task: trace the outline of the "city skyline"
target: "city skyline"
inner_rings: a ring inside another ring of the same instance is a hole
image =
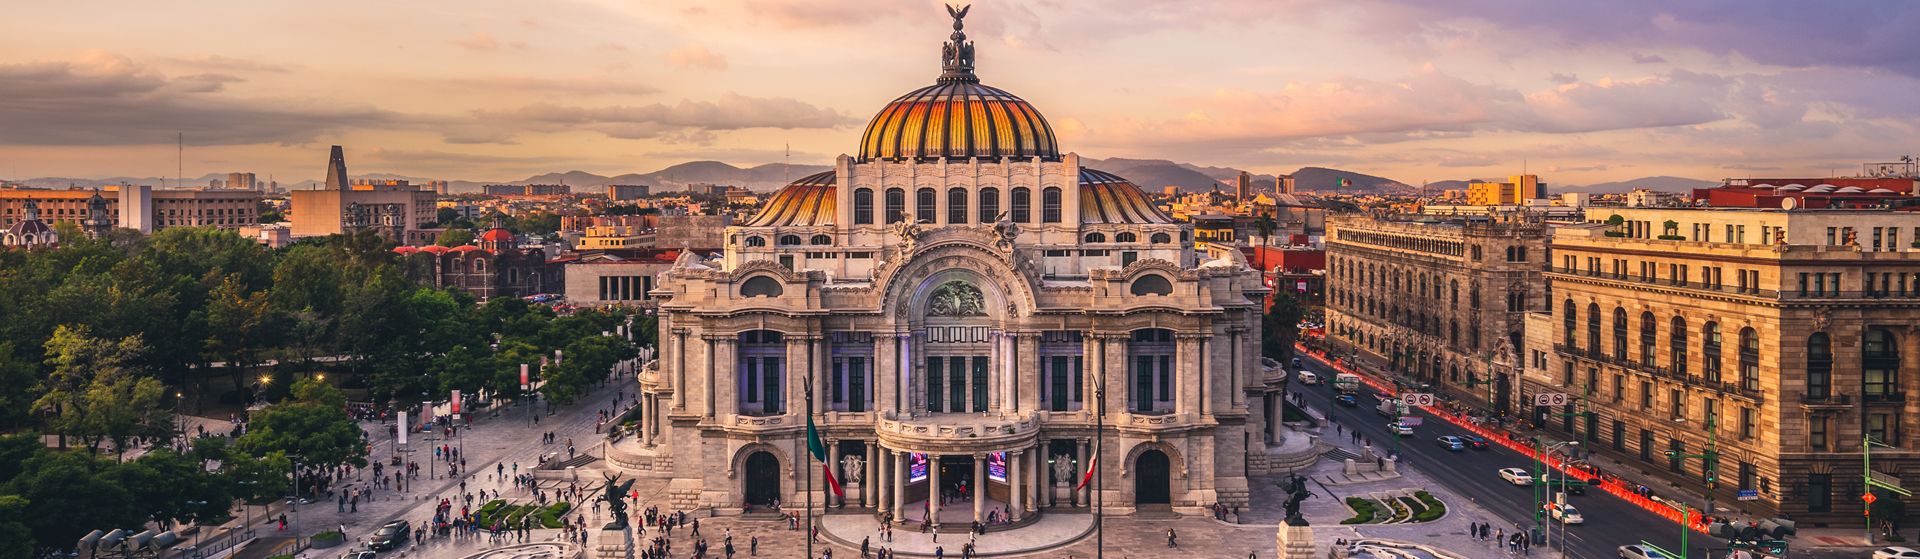
[[[1527,170],[1554,184],[1585,184],[1660,175],[1698,178],[1849,173],[1860,161],[1896,159],[1913,137],[1920,107],[1902,98],[1920,70],[1899,57],[1916,42],[1894,32],[1920,11],[1893,3],[1742,9],[1728,2],[1675,9],[1644,1],[1575,6],[1381,3],[1120,3],[1020,6],[985,1],[970,23],[984,83],[1022,94],[1054,123],[1063,145],[1088,157],[1155,158],[1278,174],[1309,165],[1340,168],[1409,182],[1502,176]],[[510,4],[280,6],[227,10],[127,5],[109,12],[56,5],[23,7],[22,16],[38,25],[0,40],[0,171],[8,177],[174,176],[176,134],[186,135],[185,176],[244,171],[289,182],[319,178],[314,154],[345,143],[359,171],[484,181],[573,169],[604,174],[650,172],[682,161],[712,159],[743,166],[780,162],[791,144],[794,163],[825,164],[847,147],[889,94],[926,83],[937,71],[938,2],[846,2],[651,3],[573,2],[528,9]]]

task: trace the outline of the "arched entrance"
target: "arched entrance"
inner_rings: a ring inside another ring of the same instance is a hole
[[[759,451],[752,454],[746,459],[744,467],[744,487],[745,501],[749,504],[767,506],[780,496],[779,463],[777,458],[767,451]]]
[[[1147,450],[1138,457],[1135,466],[1136,473],[1135,478],[1136,483],[1135,494],[1137,505],[1152,504],[1170,504],[1170,461],[1168,456],[1160,450]]]

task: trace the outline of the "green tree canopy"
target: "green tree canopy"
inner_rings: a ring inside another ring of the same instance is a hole
[[[233,449],[240,454],[263,456],[278,452],[288,457],[300,456],[302,464],[320,468],[331,468],[346,464],[362,467],[366,466],[367,448],[360,440],[361,428],[345,412],[345,396],[325,383],[310,379],[298,381],[293,388],[293,397],[254,413],[249,432],[234,442]]]

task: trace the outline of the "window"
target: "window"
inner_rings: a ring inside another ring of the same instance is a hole
[[[1687,402],[1686,397],[1686,393],[1680,389],[1670,389],[1670,418],[1675,419],[1688,419],[1686,407]]]
[[[1146,274],[1135,280],[1131,287],[1131,294],[1136,295],[1170,295],[1173,290],[1169,281],[1163,276],[1156,274]]]
[[[907,218],[905,209],[906,205],[906,195],[903,189],[895,188],[885,191],[886,219],[887,224],[904,222]]]
[[[1043,197],[1042,220],[1046,223],[1058,223],[1062,221],[1062,193],[1060,188],[1054,187],[1048,187],[1043,190]]]
[[[1619,452],[1623,452],[1626,450],[1625,429],[1625,422],[1618,420],[1614,420],[1612,424],[1611,443],[1612,449]]]
[[[984,188],[979,191],[978,197],[979,201],[979,223],[995,223],[1000,219],[999,190],[995,188]]]
[[[1822,473],[1818,474],[1808,474],[1806,499],[1809,512],[1831,512],[1832,474]]]
[[[1011,210],[1010,220],[1019,223],[1031,223],[1031,192],[1029,188],[1017,187],[1012,190],[1010,202]]]
[[[1669,471],[1673,473],[1683,473],[1686,460],[1683,456],[1685,452],[1685,442],[1677,438],[1670,439],[1667,457],[1669,462]]]
[[[1655,436],[1653,432],[1645,429],[1640,429],[1639,459],[1649,462],[1653,462],[1653,450],[1655,443]]]
[[[1741,408],[1740,431],[1740,435],[1743,440],[1750,440],[1757,437],[1758,428],[1757,421],[1757,415],[1754,409],[1745,407]]]
[[[1577,340],[1577,308],[1572,299],[1567,299],[1564,303],[1563,321],[1564,335],[1564,344],[1570,348],[1577,347],[1576,338]]]
[[[827,235],[815,235],[810,239],[810,244],[815,245],[831,245],[832,241],[831,237]]]
[[[1106,243],[1106,238],[1104,234],[1095,232],[1097,233],[1088,233],[1084,238],[1084,242],[1089,243]]]
[[[1863,375],[1864,385],[1863,396],[1866,401],[1899,401],[1895,398],[1900,396],[1898,371],[1900,358],[1892,334],[1884,329],[1872,329],[1865,334],[1863,348]]]
[[[1685,374],[1687,370],[1687,334],[1685,320],[1677,316],[1672,319],[1670,327],[1670,346],[1669,369],[1680,374]]]
[[[1896,444],[1889,441],[1896,441],[1897,423],[1895,414],[1883,413],[1873,413],[1867,415],[1866,435],[1875,442],[1882,444]]]
[[[1138,243],[1136,234],[1129,232],[1124,232],[1116,234],[1115,239],[1115,243]]]
[[[766,246],[766,242],[764,238],[756,236],[746,238],[746,247],[762,247]]]
[[[1807,423],[1808,437],[1807,443],[1810,451],[1825,451],[1828,447],[1828,418],[1824,416],[1808,417]]]
[[[873,190],[866,188],[854,190],[854,221],[856,225],[868,225],[873,224]]]
[[[1644,411],[1651,411],[1654,406],[1654,395],[1652,382],[1643,380],[1640,384],[1640,408]]]
[[[801,244],[801,240],[799,236],[795,235],[783,235],[778,238],[778,245],[797,245]]]
[[[1707,322],[1703,329],[1703,367],[1702,376],[1707,382],[1714,383],[1720,382],[1721,376],[1721,331],[1717,322]]]
[[[1755,465],[1749,462],[1740,462],[1738,468],[1738,489],[1743,490],[1750,490],[1757,488],[1757,469]]]
[[[1152,244],[1165,244],[1171,242],[1171,236],[1165,233],[1155,233],[1150,238]]]
[[[1657,331],[1654,314],[1644,311],[1641,316],[1640,339],[1640,361],[1643,367],[1653,367],[1657,351],[1656,347]]]
[[[1612,389],[1613,401],[1618,402],[1623,400],[1625,395],[1624,375],[1615,374],[1613,377]]]
[[[1742,390],[1755,391],[1760,390],[1759,355],[1759,341],[1756,329],[1749,327],[1742,329],[1740,335],[1739,358],[1740,366],[1741,386]]]
[[[968,223],[968,201],[967,191],[962,188],[951,188],[948,194],[948,224],[963,224]]]
[[[1613,316],[1613,339],[1614,343],[1613,352],[1616,360],[1623,361],[1627,360],[1628,336],[1627,316],[1624,308],[1616,307]]]
[[[1588,329],[1588,345],[1589,351],[1597,352],[1601,351],[1603,347],[1601,337],[1601,316],[1598,304],[1590,304],[1588,308],[1587,331]]]
[[[755,276],[742,284],[741,291],[741,297],[780,297],[783,292],[783,286],[776,280],[767,276]]]
[[[1823,332],[1813,334],[1808,338],[1807,345],[1808,362],[1805,394],[1807,398],[1824,399],[1831,395],[1831,378],[1833,363],[1830,337]]]
[[[928,223],[937,223],[937,195],[935,190],[930,188],[923,188],[916,191],[916,204],[915,211],[917,219]]]

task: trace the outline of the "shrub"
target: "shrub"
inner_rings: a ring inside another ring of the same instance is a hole
[[[1625,237],[1625,233],[1618,231],[1613,231],[1609,230],[1604,232],[1604,236],[1609,237]]]
[[[1372,501],[1356,497],[1348,497],[1345,502],[1355,511],[1356,516],[1339,522],[1342,524],[1364,524],[1372,522],[1375,515],[1375,507]]]
[[[1411,515],[1417,518],[1420,514],[1424,513],[1426,509],[1420,502],[1411,497],[1399,497],[1398,500],[1410,510]]]
[[[564,526],[558,518],[570,509],[570,503],[566,502],[559,502],[542,509],[534,515],[545,528],[556,529]]]
[[[1663,235],[1658,236],[1657,238],[1663,240],[1667,240],[1684,241],[1688,239],[1684,236],[1676,235]]]
[[[339,538],[342,536],[341,532],[335,531],[323,531],[313,535],[310,539],[315,540],[327,540]]]
[[[1415,521],[1424,522],[1435,520],[1445,515],[1446,510],[1444,503],[1435,498],[1428,491],[1419,491],[1414,494],[1426,508],[1425,511],[1415,516]]]

